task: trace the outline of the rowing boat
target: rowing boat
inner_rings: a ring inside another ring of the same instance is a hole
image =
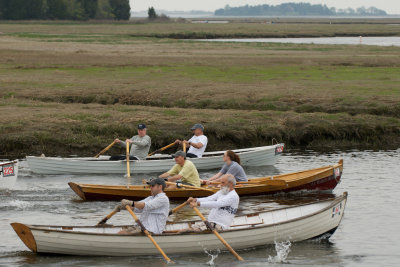
[[[236,250],[245,249],[284,241],[297,242],[314,238],[329,238],[338,227],[343,217],[347,198],[347,191],[342,195],[332,199],[317,201],[313,203],[299,205],[244,215],[235,217],[233,223],[227,230],[220,232],[221,236]],[[39,225],[27,225],[19,223],[11,223],[12,227],[27,247],[34,252],[76,255],[103,256],[120,256],[159,255],[158,251],[144,233],[128,234],[119,234],[120,230],[125,230],[127,226],[61,226]],[[200,221],[180,221],[178,222],[167,222],[166,231],[161,234],[153,236],[158,245],[168,254],[193,253],[203,252],[204,248],[225,250],[226,248],[211,231],[178,233],[178,231],[198,223]]]
[[[17,179],[18,173],[18,160],[16,160],[12,161],[0,162],[0,189],[9,189],[13,187]]]
[[[27,162],[31,170],[36,173],[43,174],[83,174],[87,173],[98,174],[122,174],[126,173],[126,160],[112,161],[109,160],[110,156],[100,156],[99,158],[89,157],[70,158],[54,157],[46,157],[26,156]],[[241,157],[241,162],[243,166],[261,166],[274,165],[283,151],[284,144],[277,144],[275,145],[251,148],[232,150]],[[170,155],[162,154],[156,154],[146,158],[146,160],[131,160],[130,164],[132,172],[139,173],[166,172],[176,163]],[[213,152],[205,152],[202,158],[192,158],[190,159],[195,165],[198,170],[207,170],[221,167],[222,163],[222,158],[224,151],[217,151]]]
[[[71,158],[36,156],[27,156],[26,160],[32,172],[40,174],[85,174],[89,173],[94,174],[126,174],[126,160],[114,161],[109,160],[110,156],[101,156],[97,158],[91,157],[81,157]],[[261,166],[274,165],[283,151],[284,144],[274,144],[276,145],[232,150],[239,155],[243,166]],[[164,172],[170,169],[175,163],[174,159],[169,155],[163,154],[156,154],[146,158],[146,160],[131,160],[130,163],[132,173],[145,173]],[[192,158],[190,159],[195,165],[198,170],[205,170],[219,168],[223,165],[222,158],[225,151],[217,151],[213,152],[205,152],[202,158]]]
[[[343,159],[336,164],[308,170],[273,176],[264,177],[249,179],[248,183],[236,185],[235,190],[240,196],[251,195],[273,194],[281,192],[289,192],[303,190],[312,190],[329,191],[333,190],[340,181],[343,170]],[[84,200],[119,200],[124,199],[139,200],[151,195],[150,188],[148,185],[130,185],[129,187],[121,185],[82,184],[69,182],[69,186],[78,196]],[[185,187],[173,189],[165,189],[165,192],[170,199],[186,199],[189,197],[205,197],[217,192],[219,188],[215,186],[203,186],[200,188],[189,188]]]

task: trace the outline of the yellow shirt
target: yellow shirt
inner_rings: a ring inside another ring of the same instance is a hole
[[[185,160],[185,162],[183,166],[179,165],[180,164],[175,164],[168,172],[171,176],[176,175],[178,174],[182,176],[182,177],[181,181],[187,183],[200,187],[200,180],[198,172],[195,166],[191,161],[187,160]]]

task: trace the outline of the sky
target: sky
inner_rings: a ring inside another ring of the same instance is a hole
[[[385,11],[389,14],[400,14],[400,0],[326,0],[324,1],[314,0],[240,0],[130,0],[131,8],[132,12],[145,11],[152,6],[156,9],[154,10],[183,11],[197,10],[208,11],[214,11],[217,9],[222,8],[228,5],[232,7],[242,6],[247,4],[252,6],[264,4],[273,5],[278,5],[282,3],[293,2],[299,3],[301,2],[305,2],[313,4],[321,4],[326,5],[331,8],[332,7],[339,9],[344,9],[349,7],[355,9],[359,7],[365,7],[367,8],[372,6]]]

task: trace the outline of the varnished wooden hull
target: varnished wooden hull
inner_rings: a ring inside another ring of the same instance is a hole
[[[251,179],[252,183],[237,185],[235,189],[239,195],[243,196],[256,195],[273,194],[281,192],[291,192],[301,190],[317,190],[328,191],[333,190],[340,181],[343,169],[343,162],[341,159],[337,164],[333,165],[304,171],[268,177],[257,178]],[[127,188],[126,186],[110,185],[82,184],[78,184],[70,182],[69,185],[74,192],[84,200],[119,200],[123,199],[140,200],[150,195],[150,188],[146,185],[134,185]],[[165,192],[170,199],[186,199],[189,197],[204,197],[212,194],[218,190],[218,188],[209,186],[196,189],[189,189],[185,188],[175,189],[166,189]],[[279,180],[284,181],[283,186],[272,182]],[[258,181],[261,183],[254,183]]]

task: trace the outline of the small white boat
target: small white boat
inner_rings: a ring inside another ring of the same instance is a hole
[[[13,187],[17,179],[18,173],[18,160],[13,160],[15,161],[0,162],[0,189],[9,189]]]
[[[116,161],[109,160],[110,156],[100,156],[99,158],[89,157],[70,158],[52,157],[45,157],[27,156],[26,159],[31,171],[40,174],[85,174],[89,173],[94,174],[126,174],[126,160]],[[240,156],[242,166],[257,166],[274,165],[281,154],[285,144],[275,144],[275,145],[251,148],[232,150]],[[143,173],[164,172],[170,169],[175,163],[174,159],[169,155],[163,154],[156,154],[146,158],[146,160],[130,160],[130,169],[132,173]],[[205,152],[202,158],[190,158],[198,170],[203,170],[219,168],[223,165],[222,155],[226,151],[218,151],[214,152]]]
[[[283,241],[297,242],[314,238],[329,238],[338,227],[343,217],[347,198],[347,191],[343,195],[332,199],[322,200],[312,203],[283,208],[235,217],[232,226],[226,230],[219,233],[235,250],[245,249]],[[102,226],[98,227],[92,226],[65,226],[27,225],[19,223],[11,223],[12,227],[27,247],[34,252],[76,255],[126,256],[145,255],[159,255],[158,251],[148,237],[142,233],[130,234],[118,234],[127,226]],[[166,231],[161,234],[152,236],[166,254],[189,253],[196,253],[203,252],[204,248],[225,250],[226,248],[211,231],[178,233],[178,230],[187,228],[200,221],[184,221],[182,222],[167,222]]]

